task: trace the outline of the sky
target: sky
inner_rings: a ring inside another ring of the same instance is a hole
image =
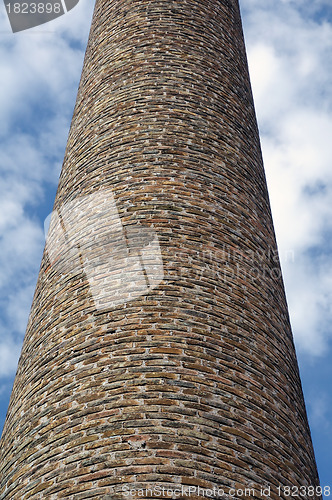
[[[332,484],[332,365],[330,361],[332,350],[332,72],[332,5],[330,0],[240,0],[249,66],[272,210],[309,421],[322,486]],[[4,6],[0,3],[0,429],[3,424],[26,326],[45,241],[43,230],[44,220],[51,211],[63,158],[91,21],[93,6],[92,0],[80,0],[79,4],[67,14],[39,27],[12,34]]]

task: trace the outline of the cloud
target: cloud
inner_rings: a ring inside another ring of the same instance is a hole
[[[331,327],[332,312],[328,304],[331,299],[331,260],[332,250],[329,237],[332,233],[332,207],[330,202],[332,193],[331,145],[332,127],[332,82],[330,76],[332,60],[332,24],[327,22],[323,9],[325,2],[316,3],[314,12],[309,1],[259,2],[255,0],[242,0],[249,64],[257,114],[260,128],[263,153],[272,209],[282,264],[294,334],[298,349],[314,356],[324,355],[332,337]],[[285,257],[291,251],[295,258],[285,262]]]
[[[26,325],[44,244],[43,219],[52,209],[52,203],[64,153],[66,138],[74,105],[90,21],[89,16],[92,12],[92,4],[86,0],[81,0],[80,5],[65,16],[35,29],[12,35],[4,9],[0,9],[0,117],[0,286],[0,376],[14,375]]]
[[[12,339],[10,338],[1,339],[0,344],[0,376],[7,376],[13,374],[13,367],[16,367],[21,348],[21,343],[14,343]]]
[[[325,393],[321,393],[312,397],[311,406],[311,418],[317,427],[322,425],[326,430],[330,431],[331,427],[330,415],[329,404],[329,396]]]

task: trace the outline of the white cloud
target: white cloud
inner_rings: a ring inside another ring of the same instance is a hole
[[[23,285],[13,292],[8,296],[6,312],[7,312],[7,323],[11,325],[12,329],[18,333],[18,336],[22,341],[25,331],[31,306],[31,299],[34,293],[35,283],[30,280],[28,285]]]
[[[11,337],[1,338],[0,343],[0,376],[5,377],[13,374],[13,370],[15,372],[16,367],[21,348],[21,342],[17,342],[15,343]]]
[[[0,375],[7,376],[14,373],[28,316],[44,243],[42,223],[38,214],[40,205],[46,204],[50,212],[52,208],[52,200],[46,201],[46,191],[50,185],[54,194],[63,158],[65,144],[76,95],[93,5],[87,0],[81,0],[80,4],[67,15],[37,28],[12,35],[4,9],[0,9],[0,177],[0,350]]]
[[[328,338],[330,334],[330,324],[332,312],[332,271],[330,263],[330,257],[321,257],[314,259],[311,255],[297,254],[293,263],[288,262],[284,266],[285,281],[288,294],[288,301],[294,330],[296,334],[295,337],[297,347],[310,355],[320,355],[326,352]]]
[[[331,328],[332,312],[327,303],[331,298],[331,259],[332,249],[326,236],[332,232],[332,205],[330,201],[332,192],[332,150],[331,146],[332,128],[332,83],[331,79],[332,59],[332,26],[319,16],[314,18],[309,16],[314,14],[308,1],[260,2],[253,0],[243,0],[244,21],[251,77],[261,135],[263,153],[273,215],[281,257],[291,249],[295,257],[293,262],[283,262],[283,269],[294,334],[298,349],[315,356],[325,353],[332,336]],[[319,12],[317,3],[315,13]],[[320,7],[326,5],[321,1]]]
[[[312,396],[311,394],[311,399],[308,410],[309,410],[310,419],[314,425],[318,428],[322,428],[328,432],[332,431],[331,430],[330,409],[329,395],[324,391],[320,391]]]

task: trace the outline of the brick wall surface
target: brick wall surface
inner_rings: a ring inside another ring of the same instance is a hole
[[[255,488],[251,498],[260,498],[260,486],[271,486],[270,499],[288,498],[277,486],[318,486],[318,481],[278,259],[251,91],[237,0],[97,0],[54,210],[69,207],[59,227],[65,225],[74,242],[70,251],[66,237],[52,239],[59,257],[45,250],[1,443],[1,499],[131,499],[126,487],[192,486],[192,499],[205,498],[201,488],[224,487],[225,493],[214,498],[244,498],[240,491],[234,496],[229,488]],[[109,254],[121,265],[125,234],[133,255],[140,256],[142,237],[131,236],[140,228],[158,236],[164,275],[144,292],[144,281],[117,289],[119,302],[111,302],[116,281],[110,279]],[[98,304],[86,266],[89,262],[101,294]],[[104,196],[106,205],[113,196],[117,212],[113,218],[99,200]],[[164,494],[164,498],[189,498],[183,491],[180,496]],[[154,493],[139,493],[141,498],[154,498]],[[82,248],[75,245],[83,233]],[[305,493],[301,498],[321,498]]]

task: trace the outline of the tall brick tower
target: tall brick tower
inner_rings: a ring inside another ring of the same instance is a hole
[[[1,498],[11,500],[68,498],[72,499],[173,498],[210,498],[264,498],[260,488],[265,487],[265,498],[289,498],[287,487],[302,488],[302,498],[320,498],[316,468],[286,304],[266,186],[237,0],[97,0],[64,162],[33,303],[1,443]]]

